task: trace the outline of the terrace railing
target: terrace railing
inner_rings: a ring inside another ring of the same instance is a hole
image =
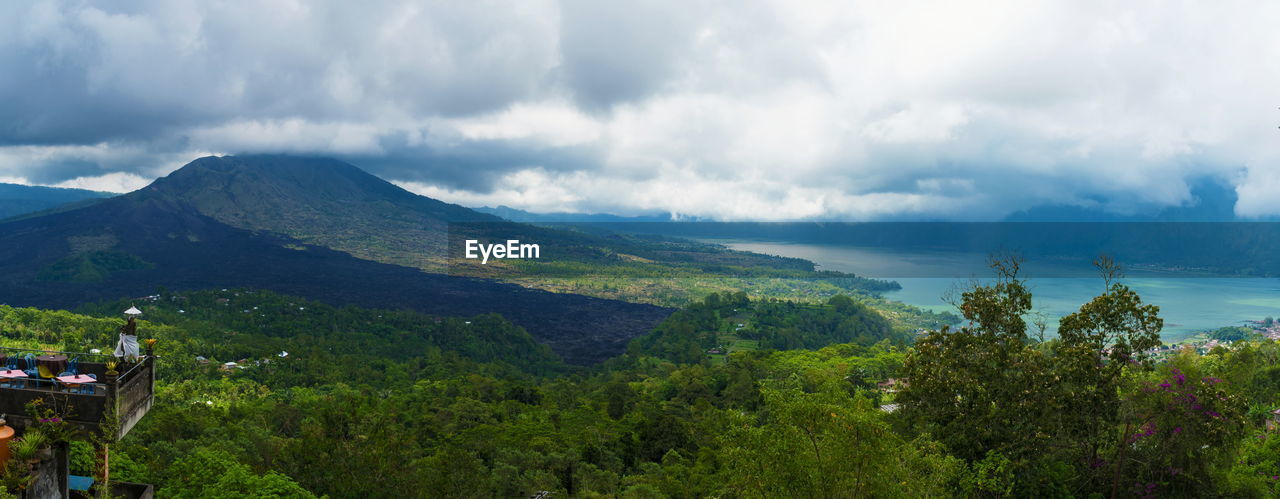
[[[29,352],[38,356],[54,353],[66,355],[69,359],[78,358],[77,371],[81,374],[95,374],[98,382],[79,384],[71,386],[53,379],[31,378],[0,379],[0,413],[4,414],[10,425],[20,428],[33,423],[26,405],[40,398],[46,406],[53,408],[69,422],[86,431],[98,432],[109,415],[113,415],[117,424],[116,438],[122,438],[147,412],[153,403],[155,378],[155,356],[140,356],[137,362],[122,364],[117,367],[118,375],[107,375],[106,361],[116,359],[108,355],[0,347],[0,355],[23,357]]]

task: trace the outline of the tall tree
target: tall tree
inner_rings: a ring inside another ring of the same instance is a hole
[[[959,308],[970,324],[958,329],[943,328],[918,338],[915,350],[905,360],[903,370],[908,384],[897,397],[903,405],[903,416],[921,431],[930,433],[958,456],[969,461],[981,460],[989,450],[996,450],[1014,460],[1029,458],[1047,437],[1040,427],[1046,405],[1043,400],[1050,395],[1047,357],[1027,343],[1027,325],[1023,317],[1031,308],[1031,294],[1019,276],[1020,262],[1015,258],[993,259],[990,264],[996,274],[996,282],[986,285],[976,284],[963,294]]]
[[[1053,431],[1065,446],[1075,450],[1075,462],[1080,464],[1086,487],[1095,488],[1105,483],[1114,485],[1115,474],[1111,467],[1102,466],[1104,459],[1100,453],[1103,448],[1115,446],[1122,428],[1117,426],[1121,410],[1120,383],[1129,369],[1150,369],[1149,350],[1159,345],[1163,321],[1159,316],[1159,307],[1143,303],[1138,294],[1119,281],[1123,274],[1120,267],[1110,258],[1101,255],[1095,262],[1106,285],[1105,292],[1061,319],[1058,332],[1060,339],[1054,346],[1055,395],[1052,414],[1054,423]]]

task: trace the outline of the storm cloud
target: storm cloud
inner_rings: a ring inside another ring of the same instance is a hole
[[[166,1],[2,3],[0,11],[0,181],[124,191],[139,187],[201,155],[261,152],[337,155],[416,192],[469,205],[505,205],[537,211],[668,213],[725,219],[990,219],[1044,204],[1081,205],[1122,212],[1193,203],[1192,181],[1210,177],[1235,187],[1238,216],[1280,215],[1279,85],[1280,5],[1269,3],[908,2],[828,3],[695,1],[635,3],[574,0],[507,2],[229,2]]]

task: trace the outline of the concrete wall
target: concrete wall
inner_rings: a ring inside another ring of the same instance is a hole
[[[69,497],[67,485],[69,472],[69,448],[67,443],[60,442],[52,447],[52,458],[41,462],[35,472],[36,478],[23,494],[25,499],[65,499]]]

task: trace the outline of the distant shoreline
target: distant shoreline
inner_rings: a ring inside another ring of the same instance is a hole
[[[981,264],[982,255],[938,252],[893,252],[872,248],[820,245],[783,241],[716,239],[699,239],[735,249],[809,260],[820,268],[892,280],[900,284],[902,289],[884,293],[885,298],[928,310],[954,312],[953,308],[942,300],[942,295],[950,288],[969,279],[989,276],[990,270]],[[1269,315],[1280,317],[1280,279],[1263,277],[1223,276],[1184,272],[1161,274],[1136,269],[1123,280],[1143,297],[1144,301],[1160,306],[1166,325],[1161,338],[1170,344],[1196,341],[1197,336],[1224,326],[1240,325],[1247,320],[1256,320]],[[1033,267],[1025,272],[1033,293],[1036,309],[1050,318],[1049,334],[1056,333],[1057,318],[1075,311],[1081,305],[1104,290],[1101,279],[1090,273],[1076,272],[1073,277],[1044,276]]]

